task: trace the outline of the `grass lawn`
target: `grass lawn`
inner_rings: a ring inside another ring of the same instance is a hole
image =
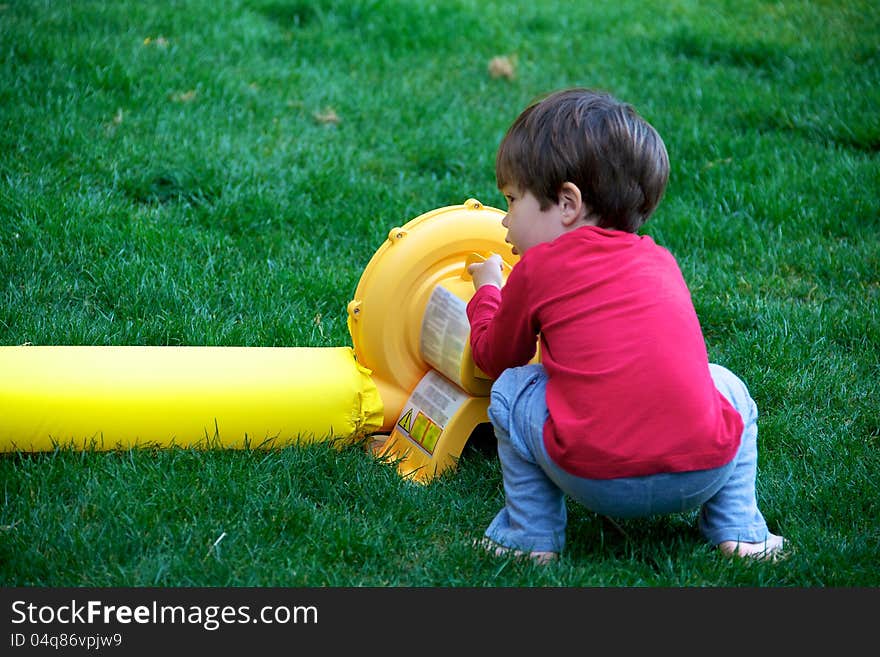
[[[450,0],[431,4],[412,0],[182,0],[177,2],[8,0],[0,6],[0,345],[183,345],[328,347],[350,345],[345,313],[364,268],[391,229],[425,212],[472,198],[503,209],[494,178],[494,152],[507,126],[530,100],[553,89],[575,85],[603,88],[630,102],[663,134],[673,165],[668,193],[644,231],[674,253],[691,289],[712,359],[742,376],[760,407],[758,499],[770,526],[796,546],[790,558],[778,565],[725,560],[701,541],[692,514],[617,523],[570,505],[567,551],[550,567],[484,555],[471,547],[503,502],[500,473],[490,440],[471,440],[456,470],[425,487],[410,483],[356,445],[318,444],[271,450],[150,449],[10,454],[0,456],[0,584],[7,586],[592,586],[851,587],[880,585],[880,49],[880,4],[867,0],[820,2],[625,0],[611,3]],[[506,56],[508,74],[492,75],[488,62]]]

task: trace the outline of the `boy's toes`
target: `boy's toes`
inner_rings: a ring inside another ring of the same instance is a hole
[[[724,554],[730,556],[746,557],[758,560],[763,560],[776,561],[784,557],[787,544],[784,538],[770,533],[764,541],[751,543],[735,541],[724,541],[718,544],[719,550]]]

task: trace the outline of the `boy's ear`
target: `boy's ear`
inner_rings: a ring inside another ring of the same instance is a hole
[[[580,190],[577,186],[570,182],[564,182],[559,192],[559,204],[562,214],[563,225],[570,226],[586,215],[587,209],[583,201]]]

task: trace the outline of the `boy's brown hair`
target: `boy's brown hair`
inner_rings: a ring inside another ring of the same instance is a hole
[[[538,200],[542,210],[557,202],[563,183],[570,182],[578,187],[588,212],[595,217],[600,227],[635,232],[650,217],[662,198],[668,181],[670,167],[666,148],[658,132],[630,106],[601,91],[576,88],[556,92],[527,107],[511,125],[499,147],[496,159],[496,178],[499,189],[509,184],[530,191]]]

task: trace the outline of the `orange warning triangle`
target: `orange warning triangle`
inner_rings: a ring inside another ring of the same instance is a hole
[[[399,421],[398,426],[408,433],[411,433],[412,423],[412,408],[407,410],[407,411]]]

